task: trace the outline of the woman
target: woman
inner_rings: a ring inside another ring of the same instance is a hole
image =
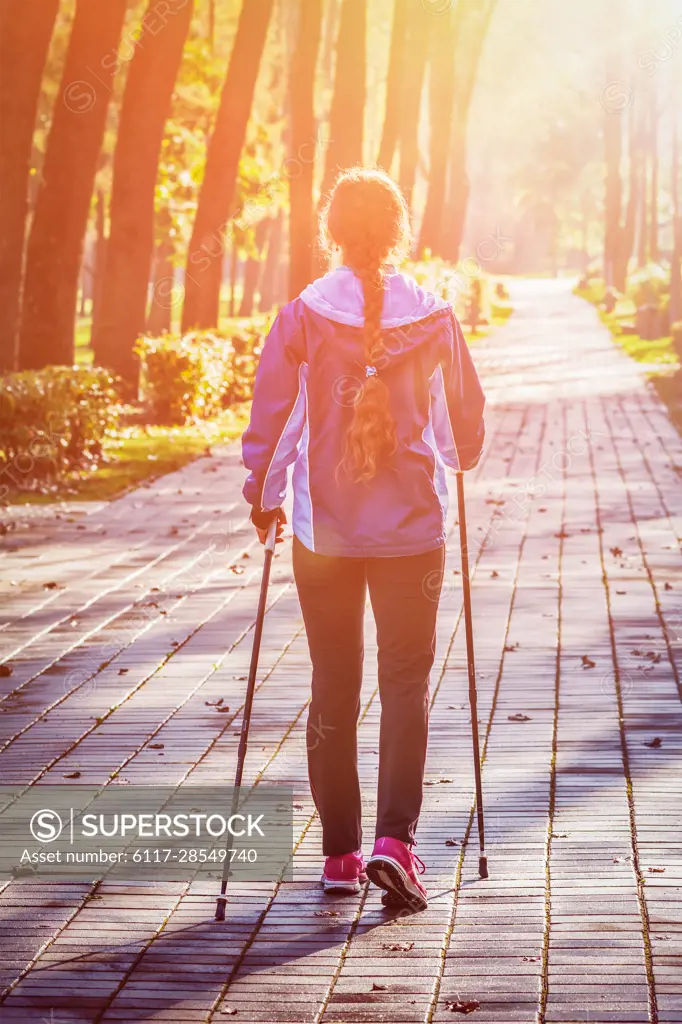
[[[313,666],[307,737],[310,785],[323,828],[324,889],[357,892],[367,876],[386,891],[383,903],[425,909],[428,899],[418,876],[425,869],[412,852],[421,805],[428,726],[428,683],[434,658],[436,617],[443,572],[447,491],[443,467],[470,469],[479,459],[484,436],[482,391],[458,323],[450,305],[389,265],[407,251],[410,216],[399,189],[384,172],[357,168],[341,175],[321,219],[324,237],[342,251],[343,265],[310,285],[278,314],[265,344],[258,369],[250,424],[243,438],[244,465],[251,471],[243,491],[261,540],[274,517],[281,537],[288,466],[294,462],[293,565]],[[357,736],[363,657],[363,622],[367,587],[377,627],[381,722],[376,841],[365,870],[361,849],[361,799],[357,767]]]

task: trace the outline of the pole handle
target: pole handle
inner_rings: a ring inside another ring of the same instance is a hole
[[[274,553],[276,541],[278,523],[279,521],[278,517],[275,517],[268,526],[267,531],[265,545],[265,552]]]

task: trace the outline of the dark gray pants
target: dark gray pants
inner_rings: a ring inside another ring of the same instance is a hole
[[[444,566],[444,547],[415,556],[376,558],[329,557],[313,553],[294,538],[293,565],[313,665],[312,694],[307,727],[308,765],[312,794],[322,822],[324,855],[341,855],[361,848],[361,799],[357,765],[357,722],[359,717],[363,659],[363,623],[367,586],[377,626],[379,687],[381,703],[380,754],[376,834],[412,843],[421,807],[428,729],[429,674],[434,661],[436,620]]]

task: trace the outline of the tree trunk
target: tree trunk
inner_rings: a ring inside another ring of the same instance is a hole
[[[93,338],[97,330],[101,315],[104,279],[106,273],[107,253],[106,220],[106,199],[102,189],[98,189],[95,219],[95,234],[92,313],[91,324],[91,339]]]
[[[647,188],[648,174],[648,112],[645,106],[640,116],[639,133],[640,163],[640,174],[638,212],[637,245],[637,264],[639,268],[644,267],[648,261],[648,192]]]
[[[658,262],[659,258],[658,233],[658,169],[659,165],[658,150],[658,113],[655,90],[651,93],[649,150],[651,166],[650,181],[649,224],[649,257],[652,262]]]
[[[146,325],[146,332],[155,337],[170,332],[172,328],[172,320],[171,315],[176,292],[175,287],[175,274],[173,260],[174,249],[170,238],[166,235],[157,246],[153,262],[152,277],[152,295]]]
[[[603,123],[605,172],[604,229],[604,277],[607,288],[614,285],[615,268],[620,241],[622,198],[621,164],[622,146],[621,112],[605,102]],[[606,46],[605,83],[620,81],[621,67],[620,54],[617,49],[617,41],[612,39]],[[606,24],[616,24],[622,9],[619,0],[608,0],[605,10]]]
[[[262,253],[266,242],[271,221],[264,217],[255,228],[255,244],[258,256],[247,259],[244,274],[244,287],[238,316],[250,316],[254,313],[255,297],[263,267]]]
[[[399,185],[409,205],[410,204],[419,160],[419,129],[422,97],[430,35],[438,31],[440,19],[431,14],[419,3],[412,3],[407,17],[405,49],[407,60],[403,62],[402,77],[399,143],[400,158],[399,165]]]
[[[679,179],[679,130],[677,105],[674,99],[671,105],[672,127],[671,175],[671,192],[673,220],[673,251],[671,261],[670,318],[671,323],[679,322],[682,317],[682,218],[680,208]],[[678,63],[673,66],[673,97],[679,96],[680,81],[681,77]]]
[[[236,188],[239,164],[251,111],[254,91],[274,0],[244,0],[214,129],[208,148],[206,167],[187,259],[184,306],[182,319],[183,329],[214,327],[218,320],[225,231]]]
[[[408,0],[394,0],[394,8],[387,77],[386,104],[382,135],[377,160],[377,165],[390,173],[399,138],[402,119],[402,84],[405,61],[405,50],[408,4]]]
[[[340,0],[325,0],[324,33],[322,48],[322,56],[321,69],[323,77],[323,88],[331,93],[333,86],[333,71]]]
[[[106,271],[102,288],[101,315],[96,322],[93,340],[96,362],[119,375],[136,391],[139,363],[133,351],[137,338],[144,329],[150,272],[154,248],[154,209],[155,191],[162,140],[178,70],[192,17],[193,0],[186,0],[167,20],[161,32],[145,35],[131,62],[121,109],[114,162],[111,202],[111,223]],[[149,0],[146,17],[151,25],[159,0]]]
[[[236,308],[236,289],[239,267],[239,248],[237,234],[233,226],[231,234],[231,245],[229,267],[229,296],[228,315],[231,319],[235,316]],[[220,326],[220,319],[219,317],[216,326]]]
[[[454,101],[456,34],[457,21],[451,9],[439,20],[438,31],[431,32],[430,47],[429,107],[430,111],[430,163],[427,198],[421,228],[418,250],[419,257],[429,249],[433,255],[440,254],[440,247],[445,199],[448,153]]]
[[[260,306],[260,311],[267,313],[271,311],[277,299],[278,289],[279,264],[281,256],[283,225],[283,215],[281,209],[276,217],[272,219],[269,231],[270,236],[261,285]]]
[[[117,50],[127,6],[126,0],[78,0],[59,94],[56,100],[43,169],[43,183],[39,193],[27,249],[22,321],[20,333],[19,360],[21,368],[33,369],[55,364],[72,364],[74,356],[74,333],[79,273],[93,187],[105,126],[112,85],[108,82],[118,71]]]
[[[298,34],[291,60],[290,77],[290,101],[291,125],[289,164],[292,172],[288,175],[290,203],[289,232],[289,270],[288,295],[292,300],[314,277],[313,264],[316,230],[316,213],[313,191],[316,150],[316,125],[314,109],[315,70],[321,35],[322,17],[322,0],[300,0]]]
[[[28,188],[33,136],[43,71],[60,0],[0,0],[0,180],[2,184],[0,191],[0,372],[13,369],[16,364],[16,350],[26,223],[28,211]]]
[[[366,40],[367,0],[343,0],[337,45],[335,83],[329,121],[329,142],[321,192],[323,196],[330,190],[339,172],[362,162],[365,96],[366,92]]]
[[[628,198],[624,223],[618,233],[616,250],[614,254],[613,269],[613,283],[616,289],[622,292],[626,286],[628,265],[633,252],[635,236],[637,209],[640,191],[640,153],[636,130],[635,104],[631,104],[629,111],[628,126],[628,171],[629,175]]]
[[[456,5],[455,12],[457,22],[456,35],[454,95],[448,167],[447,199],[442,222],[441,240],[436,254],[456,262],[458,259],[463,234],[469,195],[469,181],[466,168],[466,144],[468,117],[480,59],[489,25],[494,11],[496,0],[482,0],[478,3],[464,3]]]

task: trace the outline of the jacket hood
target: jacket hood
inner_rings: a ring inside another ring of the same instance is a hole
[[[348,266],[342,266],[315,281],[304,289],[300,297],[306,306],[323,317],[334,322],[354,327],[362,327],[364,323],[364,301],[363,288],[360,280]],[[422,288],[415,279],[392,268],[386,275],[384,302],[381,323],[382,329],[389,330],[415,323],[443,310],[452,310],[448,302]]]

